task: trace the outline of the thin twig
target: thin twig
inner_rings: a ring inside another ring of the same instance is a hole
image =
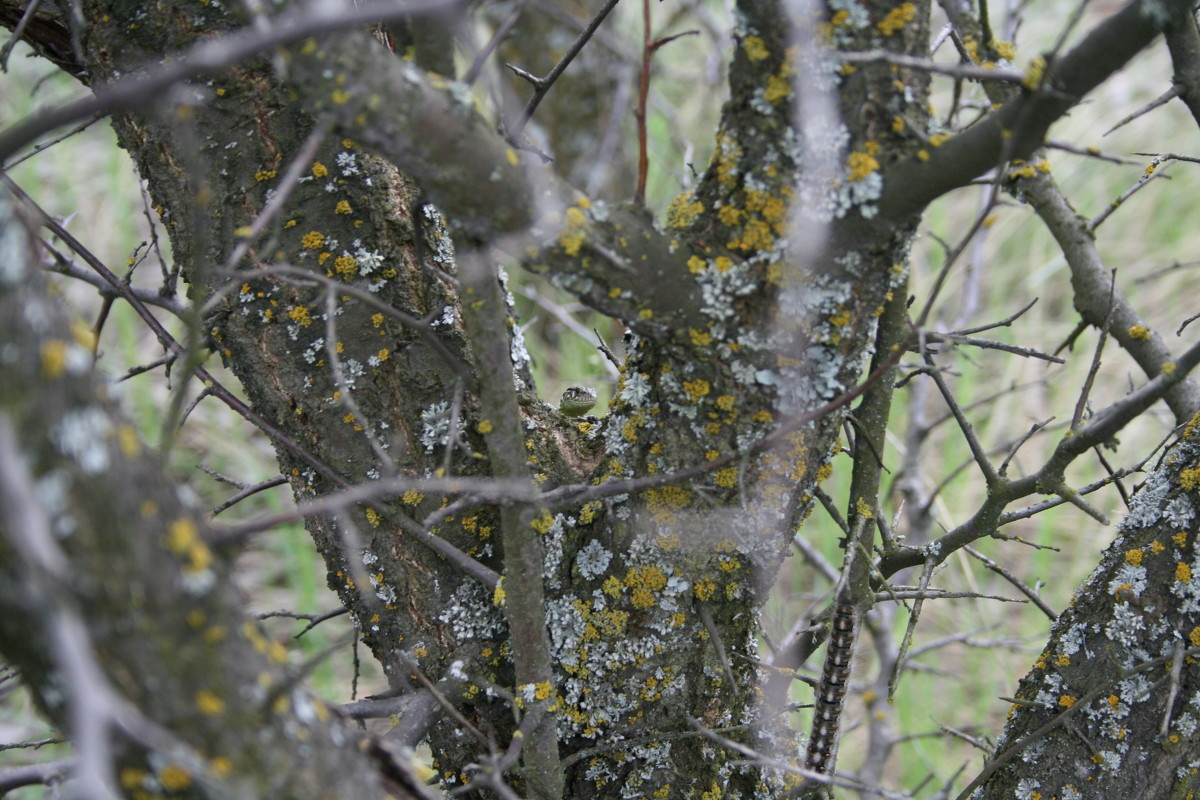
[[[505,132],[506,138],[511,144],[518,139],[539,105],[556,81],[592,37],[603,21],[620,0],[606,0],[605,4],[591,20],[580,35],[545,77],[535,78],[527,73],[522,76],[534,83],[535,91],[513,125],[507,127]]]
[[[968,63],[960,64],[948,64],[921,57],[883,51],[847,52],[834,51],[826,54],[830,58],[848,63],[887,63],[910,69],[914,69],[961,79],[968,79],[983,82],[993,81],[1020,85],[1027,75],[1024,71],[1010,68],[980,66]]]
[[[1127,124],[1174,99],[1180,95],[1181,91],[1181,86],[1174,85],[1158,97],[1144,105],[1122,119],[1101,135],[1105,137]]]
[[[1090,367],[1080,392],[1068,430],[1073,431],[1077,429],[1086,411],[1088,398],[1101,364],[1101,354],[1106,343],[1112,319],[1114,308],[1113,300],[1115,292],[1115,269],[1110,274],[1110,280],[1108,302],[1108,310],[1104,322],[1100,327],[1100,331]]]
[[[1001,576],[1029,598],[1052,621],[1056,620],[1058,615],[1041,597],[1035,589],[1028,586],[1005,568],[976,549],[968,545],[964,548],[966,552],[981,562],[990,570]]]
[[[1159,166],[1163,161],[1170,160],[1171,156],[1161,156],[1155,158],[1147,167],[1137,182],[1111,203],[1089,223],[1088,228],[1093,232],[1110,216],[1130,198],[1155,178],[1166,178],[1166,167],[1160,170]]]

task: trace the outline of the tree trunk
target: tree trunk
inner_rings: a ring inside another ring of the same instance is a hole
[[[113,116],[114,129],[148,183],[207,338],[239,379],[299,502],[332,498],[351,487],[387,487],[307,520],[330,580],[398,694],[412,691],[417,670],[440,686],[474,728],[505,746],[519,726],[527,738],[523,792],[540,798],[782,796],[786,769],[756,766],[702,734],[700,728],[791,763],[799,747],[781,721],[783,692],[758,692],[758,610],[833,453],[852,393],[875,355],[867,426],[886,421],[893,350],[906,348],[907,246],[928,201],[1040,143],[1046,127],[1108,73],[1067,56],[1054,94],[1022,93],[980,125],[936,149],[926,137],[928,73],[879,63],[840,68],[795,49],[783,2],[739,2],[733,62],[714,158],[695,191],[673,202],[660,229],[642,207],[590,201],[509,147],[473,109],[468,90],[394,55],[367,30],[326,31],[184,82]],[[1065,798],[1066,786],[1132,780],[1179,793],[1193,758],[1188,667],[1170,678],[1171,658],[1192,642],[1192,539],[1188,438],[1152,482],[1131,522],[1025,682],[1005,741],[1019,742],[1061,709],[1081,709],[988,776],[987,797],[1026,787]],[[190,732],[189,745],[211,762],[227,753],[249,796],[304,796],[286,764],[304,702],[288,693],[279,717],[233,699],[272,667],[250,628],[219,638],[206,623],[238,618],[214,553],[177,531],[187,515],[172,494],[151,498],[134,481],[79,483],[122,501],[88,522],[97,542],[68,547],[71,569],[98,581],[78,604],[110,681],[156,725]],[[602,419],[571,419],[537,397],[517,328],[491,270],[503,253],[627,324],[634,333],[615,398]],[[78,15],[46,16],[44,25],[69,25],[89,85],[152,71],[165,58],[248,24],[219,5],[82,0]],[[928,51],[928,4],[862,3],[873,24],[829,31],[835,48],[923,55]],[[451,717],[400,721],[404,738],[430,742],[445,789],[466,785],[483,746]],[[379,796],[381,778],[317,709],[304,761],[316,781],[342,757],[345,796]],[[53,714],[53,641],[19,644],[22,627],[0,628],[4,653],[20,662]],[[1103,68],[1115,71],[1162,27],[1147,14],[1129,19]],[[507,501],[435,480],[490,478],[515,480]],[[852,561],[848,585],[863,604],[876,577],[867,558]],[[883,553],[884,576],[934,556],[900,546]],[[1153,743],[1169,686],[1179,687],[1166,741]],[[874,524],[855,524],[850,546],[875,553]],[[195,656],[173,661],[166,642],[195,640]],[[198,571],[214,575],[199,604],[189,589]],[[68,410],[39,406],[47,432]],[[855,510],[869,523],[879,511],[865,493]],[[33,386],[39,366],[30,360],[16,379]],[[4,595],[5,620],[29,601]],[[51,455],[31,468],[37,480],[54,469]],[[102,627],[129,650],[110,655]],[[801,663],[817,643],[808,639],[791,658]]]

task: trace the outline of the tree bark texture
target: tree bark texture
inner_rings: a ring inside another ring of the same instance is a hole
[[[474,109],[469,89],[393,54],[364,28],[303,38],[209,76],[184,82],[113,117],[114,129],[146,179],[208,338],[241,382],[299,502],[396,477],[518,477],[540,490],[642,480],[619,493],[500,505],[409,489],[346,505],[307,523],[337,591],[398,693],[410,689],[415,668],[444,685],[469,722],[506,743],[526,713],[557,742],[563,785],[538,781],[558,766],[524,763],[534,797],[742,797],[782,795],[787,779],[699,736],[698,726],[788,761],[798,748],[756,686],[758,610],[835,447],[844,409],[810,415],[855,388],[872,357],[880,315],[906,293],[906,255],[917,218],[931,199],[1038,145],[1048,125],[1162,29],[1151,3],[1132,3],[1119,24],[1053,75],[1055,92],[1023,91],[975,128],[937,147],[916,132],[928,122],[927,73],[883,64],[840,65],[791,46],[792,23],[781,1],[738,2],[729,88],[713,158],[695,190],[675,200],[659,226],[639,207],[591,200],[505,143]],[[1007,741],[1014,742],[1076,699],[1084,712],[1033,744],[1080,768],[1075,785],[1115,787],[1135,770],[1154,785],[1178,792],[1195,757],[1189,707],[1192,668],[1129,671],[1195,642],[1191,587],[1193,523],[1187,438],[1143,494],[1144,526],[1127,528],[1023,685]],[[209,763],[226,752],[251,796],[306,796],[268,783],[286,778],[296,699],[273,716],[233,698],[272,665],[249,632],[208,633],[237,611],[221,580],[196,597],[186,580],[197,556],[168,533],[186,515],[177,502],[80,474],[78,485],[119,498],[107,516],[78,521],[96,536],[123,529],[119,542],[67,548],[73,570],[95,578],[84,613],[113,685],[157,723],[177,732],[184,718]],[[634,334],[614,400],[601,420],[567,418],[538,398],[511,310],[490,275],[501,252],[629,326]],[[44,10],[41,30],[70,30],[78,64],[92,87],[153,69],[165,59],[248,23],[217,4],[80,0],[78,14]],[[865,19],[832,16],[822,33],[833,48],[925,55],[929,40],[927,3],[861,3]],[[425,730],[446,789],[468,783],[479,745],[449,716]],[[1069,781],[1040,775],[1051,761],[1017,756],[989,775],[988,798],[1034,781],[1049,798]],[[364,761],[331,724],[313,725],[308,769]],[[265,231],[252,230],[313,131],[329,131]],[[382,796],[376,770],[345,769],[344,797]],[[1161,687],[1179,684],[1167,740],[1150,745],[1165,712]],[[168,641],[194,642],[195,658],[181,664],[169,657]],[[28,643],[27,670],[52,662],[45,643]],[[226,700],[209,718],[191,702],[203,691]],[[525,642],[509,638],[537,610],[545,617]],[[44,431],[70,410],[42,406]],[[104,625],[131,651],[108,653]],[[21,631],[0,626],[11,659]],[[862,588],[872,579],[864,558],[851,579]],[[796,72],[821,90],[797,96]],[[512,593],[534,578],[543,598]],[[696,470],[688,480],[652,482],[679,470]],[[465,571],[450,553],[467,554],[480,568]],[[22,363],[24,382],[38,381],[36,362]],[[1092,726],[1090,738],[1073,735],[1071,724]],[[51,682],[35,687],[49,709]],[[1104,747],[1093,762],[1087,739]],[[900,553],[915,564],[929,553]]]

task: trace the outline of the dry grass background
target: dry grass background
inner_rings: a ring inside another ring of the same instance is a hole
[[[946,645],[916,657],[886,718],[891,726],[912,736],[889,765],[889,785],[911,787],[931,773],[939,783],[980,756],[967,744],[929,735],[942,724],[984,735],[997,733],[1009,706],[1003,700],[1039,652],[1050,622],[1034,607],[982,600],[928,602],[913,647],[972,630],[992,646]],[[964,324],[1001,320],[1038,297],[1038,303],[1011,327],[988,334],[997,339],[1053,351],[1075,327],[1067,267],[1048,233],[1028,209],[1011,203],[1002,208],[953,273],[938,303],[942,319],[956,319],[964,297],[978,295],[978,309]],[[1139,160],[1135,165],[1114,165],[1057,151],[1048,154],[1054,174],[1081,215],[1092,217],[1137,181],[1148,159],[1133,152],[1196,152],[1196,125],[1176,102],[1102,139],[1108,126],[1169,87],[1171,70],[1164,47],[1154,47],[1052,130],[1053,138]],[[1171,263],[1199,258],[1196,164],[1175,164],[1168,180],[1155,180],[1099,229],[1098,246],[1134,306],[1171,346],[1185,347],[1194,333],[1173,334],[1183,319],[1198,311],[1193,267],[1154,276]],[[138,182],[106,123],[101,123],[11,170],[10,175],[106,262],[118,270],[143,254],[150,230]],[[707,35],[683,39],[659,52],[652,122],[651,207],[659,210],[691,180],[690,162],[700,169],[707,160],[721,96],[709,91],[728,45]],[[992,351],[960,351],[940,359],[955,368],[954,386],[964,404],[1010,385],[1031,384],[970,412],[985,445],[1007,442],[1044,418],[1070,419],[1097,337],[1090,330],[1077,340],[1063,367]],[[1028,583],[1042,582],[1044,598],[1060,610],[1115,533],[1068,506],[1005,529],[1029,543],[985,541],[979,547]],[[170,470],[212,507],[232,494],[232,489],[198,470],[201,465],[250,485],[276,474],[271,449],[246,424],[209,400],[192,413],[171,458]],[[237,568],[251,612],[285,609],[314,614],[337,606],[302,528],[290,527],[261,536]],[[524,306],[537,319],[529,330],[544,397],[552,401],[570,383],[592,382],[605,394],[612,386],[592,345],[532,305]],[[962,189],[930,210],[912,255],[912,292],[922,304],[945,254],[936,237],[955,243],[976,214],[984,189]],[[18,50],[0,84],[0,126],[80,93],[82,88]],[[125,307],[117,303],[101,337],[102,367],[115,377],[161,354],[153,338]],[[769,632],[777,636],[826,586],[799,557],[785,567],[765,613]],[[160,441],[161,410],[174,387],[159,370],[120,384],[124,404],[149,443]],[[0,685],[0,745],[54,736],[11,683]],[[288,644],[295,664],[311,659],[350,631],[344,616],[294,641],[301,624],[276,618],[265,622],[271,634]],[[976,469],[967,468],[945,487],[936,506],[937,523],[949,528],[967,518],[980,503],[983,485]],[[1125,431],[1110,461],[1119,466],[1138,462],[1170,431],[1171,418],[1159,407]],[[1073,3],[1039,3],[1017,38],[1019,66],[1052,42]],[[922,479],[932,488],[970,455],[951,422],[940,427],[924,453]],[[933,581],[943,588],[1016,597],[1014,589],[978,564],[955,556]],[[1097,409],[1143,380],[1139,370],[1110,342],[1091,403]],[[333,701],[349,700],[356,667],[348,646],[325,658],[313,678],[315,689]],[[848,702],[849,733],[841,751],[841,767],[855,768],[865,752],[864,702],[857,693]],[[899,391],[884,463],[897,469],[911,412],[910,388]],[[546,285],[522,275],[518,282],[574,313],[585,330],[598,325],[612,338],[615,327],[578,307]],[[836,563],[837,528],[818,510],[801,533]],[[62,293],[85,323],[93,323],[99,304],[89,288],[59,280]],[[287,506],[286,490],[277,487],[226,513],[238,519]],[[1014,472],[1033,468],[1054,444],[1056,431],[1032,439],[1015,461]],[[638,41],[637,3],[623,6],[613,28],[629,42]],[[826,488],[844,507],[850,462],[842,456]],[[1090,499],[1117,521],[1124,505],[1113,489]],[[359,696],[383,688],[368,656],[363,660]],[[1100,476],[1095,461],[1084,458],[1067,476],[1078,485]],[[46,751],[0,750],[0,766],[44,758]],[[152,253],[134,277],[142,285],[155,286],[160,267]],[[863,647],[857,674],[863,682],[876,676],[870,647]],[[939,80],[934,110],[943,114],[949,103],[949,81]],[[703,2],[703,11],[719,22],[727,12],[723,2]],[[892,623],[898,638],[906,618],[898,612]],[[18,796],[40,798],[45,790],[31,787]],[[944,408],[932,402],[925,413],[939,415]],[[694,27],[684,15],[674,30]],[[1098,9],[1079,28],[1085,32]]]

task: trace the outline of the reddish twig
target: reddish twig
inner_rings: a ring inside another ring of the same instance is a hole
[[[650,71],[652,56],[657,49],[678,38],[700,33],[694,30],[656,39],[651,39],[651,25],[650,0],[643,0],[643,45],[641,70],[639,78],[638,101],[635,116],[639,151],[638,164],[638,176],[634,199],[635,204],[644,206],[648,167],[648,152],[646,120],[650,79]]]

